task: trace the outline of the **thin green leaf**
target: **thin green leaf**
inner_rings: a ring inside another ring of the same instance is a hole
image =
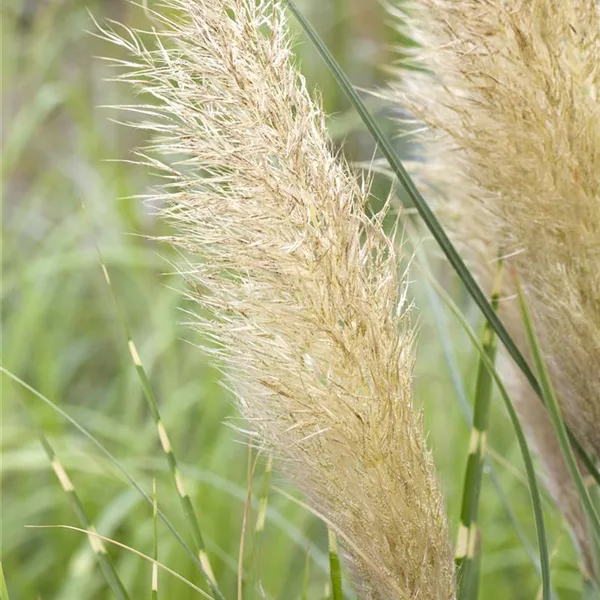
[[[0,365],[0,372],[25,389],[49,406],[63,418],[71,424],[107,457],[112,464],[122,473],[127,480],[140,494],[149,505],[153,508],[153,500],[144,490],[141,486],[115,456],[111,453],[86,429],[61,408],[34,388],[7,369]],[[157,509],[157,515],[169,529],[197,567],[202,570],[202,565],[192,549],[187,545],[185,541],[165,515],[160,509]]]
[[[303,574],[303,580],[302,587],[301,600],[308,600],[308,592],[310,577],[310,545],[306,552],[305,562]]]
[[[467,399],[467,395],[461,379],[461,375],[454,349],[445,322],[445,318],[440,301],[429,280],[432,276],[426,258],[419,252],[416,256],[416,262],[420,269],[425,271],[427,275],[423,280],[427,296],[432,308],[439,337],[441,341],[444,357],[449,369],[454,387],[459,400],[464,419],[468,425],[472,426],[473,420],[472,411]],[[541,570],[538,557],[510,504],[506,493],[503,488],[501,481],[489,457],[485,455],[484,460],[486,471],[489,475],[493,486],[504,509],[529,559],[541,578]]]
[[[237,596],[238,600],[243,600],[244,576],[245,543],[246,537],[246,533],[250,517],[252,502],[252,493],[255,474],[259,456],[258,454],[253,460],[253,451],[251,442],[248,447],[248,481],[246,499],[244,506],[242,524],[240,535],[240,539],[238,555],[237,576]]]
[[[81,526],[87,533],[90,545],[107,584],[114,596],[120,600],[130,600],[129,596],[102,541],[96,536],[95,530],[86,513],[83,505],[77,494],[73,483],[48,440],[42,431],[38,431],[39,438],[53,470]],[[31,414],[29,414],[30,419],[34,422]],[[23,406],[28,413],[27,407]]]
[[[158,521],[158,507],[156,485],[156,477],[153,477],[153,492],[152,496],[153,506],[153,548],[152,557],[153,561],[152,566],[151,600],[158,600],[158,533],[157,529]]]
[[[0,562],[0,600],[9,600],[9,596],[7,586],[4,575],[2,567],[2,565]]]
[[[252,572],[252,578],[250,582],[250,588],[252,594],[256,585],[261,586],[259,567],[260,554],[266,521],[269,497],[271,475],[272,471],[273,461],[272,455],[269,455],[265,469],[259,497],[258,511],[253,536],[253,552],[254,568]]]
[[[458,600],[473,600],[477,598],[479,571],[479,558],[476,551],[480,541],[480,534],[477,524],[477,520],[488,429],[493,381],[490,372],[483,361],[484,355],[493,366],[495,359],[497,346],[494,332],[489,323],[484,322],[481,345],[483,349],[479,363],[476,382],[473,423],[463,490],[461,512],[455,556],[458,575]],[[498,267],[498,273],[493,288],[491,305],[497,312],[501,288],[502,262]]]
[[[484,349],[479,342],[477,337],[460,310],[446,292],[433,278],[431,282],[442,299],[447,305],[455,316],[467,334],[493,378],[505,405],[510,420],[515,432],[526,470],[535,522],[538,541],[538,550],[540,558],[542,585],[542,600],[551,600],[551,584],[549,552],[540,493],[532,457],[521,425],[511,400],[493,364],[486,355]]]
[[[550,417],[558,438],[562,453],[564,457],[590,525],[597,542],[600,543],[600,520],[575,459],[568,437],[566,428],[545,361],[542,354],[532,318],[523,293],[519,279],[515,274],[515,278],[521,312],[534,364],[535,364]]]
[[[100,265],[108,288],[134,365],[148,406],[155,423],[162,450],[166,458],[175,488],[179,497],[183,512],[190,529],[195,548],[201,567],[202,573],[211,590],[220,600],[224,600],[214,575],[212,567],[208,556],[196,513],[186,489],[166,428],[162,420],[154,393],[132,336],[127,317],[113,286],[102,253],[94,235],[92,225],[88,220],[88,227],[97,252]],[[87,215],[83,201],[81,206],[87,221]]]
[[[538,396],[543,402],[543,395],[537,379],[518,347],[509,334],[504,325],[491,306],[486,297],[450,240],[433,212],[405,169],[392,144],[375,120],[343,71],[315,30],[298,9],[293,0],[286,0],[288,6],[319,53],[359,115],[411,200],[431,233],[477,305],[480,309],[515,362],[526,377]],[[600,485],[600,473],[592,461],[573,435],[569,433],[572,443],[592,476]]]
[[[157,565],[157,567],[163,570],[173,576],[199,594],[204,598],[208,600],[215,600],[215,599],[193,583],[180,574],[160,562],[156,562],[149,556],[131,547],[105,536],[102,536],[97,533],[93,533],[93,536],[102,541],[119,547],[142,559]],[[81,533],[88,533],[84,530],[77,527],[65,525],[49,525],[45,526],[26,526],[35,529],[62,529],[69,530]]]
[[[448,334],[448,329],[445,323],[445,316],[439,299],[430,282],[431,270],[423,253],[414,254],[419,270],[424,270],[426,274],[422,281],[433,312],[435,322],[444,355],[465,421],[471,427],[473,423],[472,411],[468,401],[454,349],[453,343]],[[509,520],[513,526],[519,540],[532,564],[541,576],[541,571],[539,560],[509,502],[500,479],[489,457],[484,456],[484,465],[499,499],[507,514]]]
[[[343,600],[342,581],[341,568],[338,550],[337,539],[335,534],[332,529],[328,526],[328,545],[330,565],[331,596],[333,600]]]

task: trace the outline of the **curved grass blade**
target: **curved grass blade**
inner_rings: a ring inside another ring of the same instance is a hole
[[[449,338],[445,324],[445,317],[439,299],[430,282],[431,270],[425,257],[420,253],[415,253],[416,262],[420,269],[427,273],[423,280],[427,296],[432,308],[445,360],[449,369],[453,385],[455,389],[464,418],[468,426],[472,427],[473,423],[472,411],[468,401],[452,344]],[[501,503],[504,508],[520,542],[533,566],[541,577],[541,571],[539,560],[509,502],[500,479],[488,455],[484,459],[484,467],[489,474],[493,486]]]
[[[115,545],[147,561],[157,565],[157,567],[163,570],[179,580],[206,599],[209,600],[216,600],[203,590],[181,575],[160,562],[155,561],[149,556],[131,547],[112,539],[101,535],[96,532],[92,534],[101,541]],[[88,534],[85,530],[77,527],[65,525],[48,525],[44,526],[26,526],[35,529],[64,529]]]
[[[328,546],[330,565],[331,596],[333,600],[343,600],[342,581],[341,568],[338,550],[337,539],[332,529],[328,526]]]
[[[140,494],[149,505],[153,507],[153,500],[123,465],[119,462],[115,456],[111,453],[85,428],[74,419],[65,411],[37,390],[7,369],[0,365],[0,372],[22,387],[42,401],[51,408],[72,425],[94,445],[124,476],[127,480]],[[193,550],[188,546],[183,538],[161,510],[157,508],[157,515],[163,522],[175,537],[180,545],[190,557],[198,569],[202,570],[202,565]]]
[[[166,458],[175,488],[181,503],[185,518],[189,526],[196,553],[200,561],[202,574],[214,595],[220,600],[224,600],[214,575],[200,528],[196,513],[186,489],[166,428],[162,420],[153,390],[134,342],[126,315],[113,286],[99,246],[94,235],[91,224],[88,219],[88,227],[98,255],[99,262],[117,314],[120,324],[125,336],[130,355],[136,370],[148,406],[155,423],[162,450]],[[80,205],[87,221],[87,215],[83,201]]]
[[[591,529],[597,544],[600,544],[600,519],[592,501],[589,493],[579,469],[568,439],[566,428],[545,361],[542,355],[531,314],[526,302],[520,282],[517,275],[513,273],[519,299],[519,304],[533,360],[536,367],[550,416],[560,444],[561,449],[581,502],[585,511]]]
[[[92,550],[107,584],[114,596],[120,600],[130,600],[129,594],[124,586],[104,545],[100,539],[96,537],[95,530],[86,513],[82,503],[77,494],[73,483],[48,440],[40,429],[38,434],[42,445],[52,468],[81,526],[86,532]],[[23,406],[32,421],[33,418],[27,407]]]
[[[447,293],[433,278],[431,282],[439,295],[455,316],[479,353],[482,361],[493,378],[502,399],[515,432],[525,467],[528,481],[538,541],[538,550],[540,557],[540,561],[542,584],[542,600],[550,600],[552,596],[551,589],[550,564],[549,552],[540,492],[533,462],[523,430],[511,400],[493,364],[486,355],[476,335],[458,307]]]
[[[488,321],[484,323],[481,343],[483,351],[477,373],[472,427],[463,492],[461,511],[455,555],[455,559],[458,575],[458,600],[477,599],[480,555],[480,534],[477,524],[477,520],[486,445],[486,440],[489,423],[491,398],[493,383],[491,375],[483,361],[484,355],[493,366],[495,359],[497,346],[496,337]],[[490,303],[496,312],[498,308],[502,277],[502,264],[500,261]],[[479,546],[479,553],[475,552]]]
[[[544,398],[539,383],[520,350],[491,306],[486,297],[450,240],[433,212],[417,188],[403,165],[392,144],[375,120],[343,71],[315,30],[298,9],[293,0],[285,0],[290,10],[299,22],[303,30],[315,47],[341,87],[363,122],[419,213],[429,230],[475,302],[491,326],[542,402]],[[600,473],[576,438],[569,432],[571,442],[595,480],[600,486]]]

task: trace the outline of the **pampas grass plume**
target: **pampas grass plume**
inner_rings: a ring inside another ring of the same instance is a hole
[[[215,342],[210,351],[221,361],[252,429],[279,460],[283,469],[322,512],[344,542],[363,599],[449,599],[454,597],[454,570],[443,503],[430,454],[424,440],[422,419],[412,399],[413,336],[394,246],[382,230],[381,219],[364,216],[368,192],[330,146],[320,105],[309,97],[305,82],[294,67],[284,12],[280,2],[247,0],[168,0],[166,16],[154,15],[162,27],[155,37],[156,49],[148,50],[136,32],[107,30],[104,35],[133,54],[122,77],[159,103],[134,109],[149,118],[136,124],[158,135],[147,163],[159,168],[169,180],[155,199],[177,233],[169,240],[185,252],[190,262],[184,269],[193,299],[200,307],[196,325]]]
[[[431,196],[439,196],[438,206],[483,284],[489,287],[495,267],[492,263],[501,253],[515,266],[525,286],[542,346],[566,422],[589,453],[600,455],[600,210],[600,5],[594,0],[460,0],[423,0],[394,6],[401,28],[412,36],[420,45],[408,60],[415,69],[398,71],[398,82],[388,94],[430,127],[421,140],[425,159],[414,171]],[[585,547],[583,515],[546,416],[541,414],[534,394],[523,392],[518,402],[519,412],[548,468],[552,490]],[[524,340],[516,305],[505,301],[502,313],[515,339]]]

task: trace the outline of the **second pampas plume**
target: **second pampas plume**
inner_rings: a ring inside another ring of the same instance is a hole
[[[398,81],[389,94],[428,126],[421,138],[424,160],[413,170],[430,197],[438,198],[437,206],[483,285],[489,288],[498,256],[504,256],[517,270],[524,285],[566,423],[590,454],[600,455],[600,227],[600,8],[596,0],[505,0],[494,2],[475,0],[426,0],[400,3],[394,8],[400,28],[418,43],[408,60],[411,68],[397,70]],[[520,414],[549,471],[551,490],[570,521],[584,550],[587,546],[584,517],[550,424],[535,396],[518,381],[516,399]],[[514,338],[527,350],[516,304],[504,300],[502,314]],[[507,287],[506,297],[515,291]]]

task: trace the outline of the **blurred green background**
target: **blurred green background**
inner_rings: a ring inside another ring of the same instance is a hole
[[[122,0],[5,0],[2,10],[2,174],[3,196],[2,265],[2,365],[61,406],[115,454],[149,492],[155,474],[159,504],[187,540],[187,530],[100,266],[92,238],[98,241],[150,378],[198,514],[217,577],[227,598],[235,597],[238,549],[248,482],[248,450],[241,435],[227,424],[238,423],[231,395],[219,384],[219,374],[193,344],[195,333],[183,327],[181,280],[170,272],[171,249],[146,238],[164,233],[164,228],[135,196],[147,192],[154,183],[142,168],[115,159],[131,159],[133,149],[146,141],[142,134],[112,122],[120,114],[103,106],[136,102],[128,88],[106,80],[112,74],[100,57],[118,55],[118,50],[87,33],[95,30],[87,9],[100,21],[108,17],[135,26],[146,26],[143,10]],[[12,600],[111,598],[84,536],[76,532],[27,526],[78,524],[42,450],[35,425],[41,426],[70,475],[99,532],[149,555],[152,545],[152,511],[112,465],[77,431],[31,394],[2,377],[2,562]],[[425,411],[429,437],[447,497],[453,535],[456,529],[469,432],[442,349],[445,342],[457,357],[461,385],[471,394],[477,357],[449,315],[441,329],[425,290],[413,273],[420,334],[415,386],[417,398]],[[308,598],[325,598],[328,575],[325,526],[272,487],[265,536],[259,553],[245,564],[261,578],[265,598],[300,599],[307,550],[310,558]],[[370,89],[386,82],[381,66],[390,60],[389,43],[402,44],[386,26],[387,17],[377,0],[305,0],[299,3],[356,85]],[[536,598],[540,581],[496,491],[485,478],[480,516],[484,548],[481,599]],[[297,57],[310,85],[321,89],[333,136],[354,160],[371,160],[374,147],[312,48],[298,33]],[[491,433],[492,464],[525,535],[535,547],[531,510],[519,455],[508,420],[496,402]],[[563,523],[550,503],[546,503],[555,587],[561,598],[579,598],[581,586],[575,556]],[[150,564],[123,549],[109,548],[132,599],[150,597]],[[196,570],[167,529],[159,523],[159,559],[200,586]],[[461,302],[475,326],[480,320],[428,243],[420,251],[428,251],[442,280]],[[173,577],[160,574],[160,598],[171,599],[200,597]],[[253,519],[265,465],[260,462],[253,488]],[[382,119],[393,115],[392,108],[370,101]],[[387,183],[377,178],[373,193],[383,198]],[[295,494],[277,474],[272,484]]]

